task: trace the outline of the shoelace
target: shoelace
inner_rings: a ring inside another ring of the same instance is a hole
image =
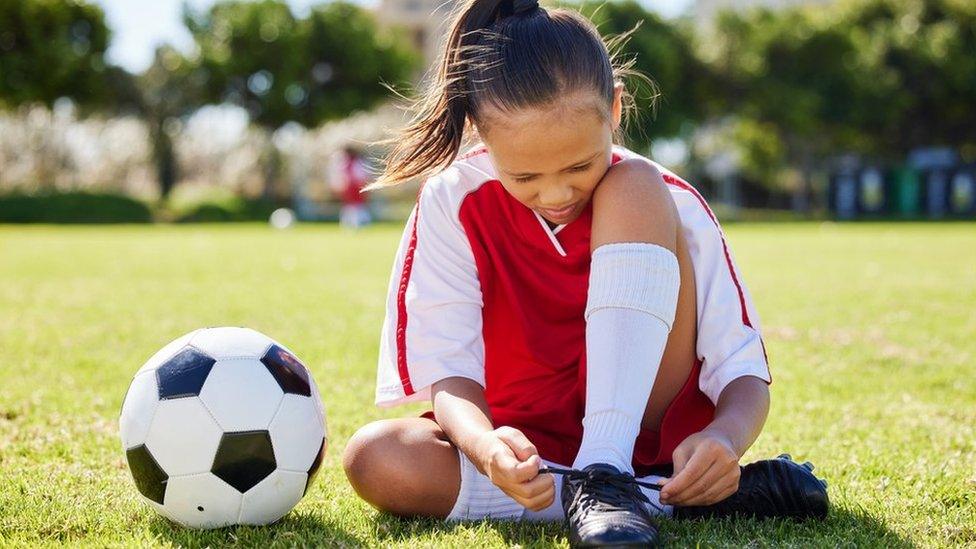
[[[632,484],[644,487],[657,491],[662,489],[663,485],[638,480],[634,477],[626,473],[621,473],[615,474],[604,471],[595,470],[585,471],[573,469],[566,469],[551,467],[539,469],[539,474],[555,474],[562,475],[572,480],[585,480],[607,482],[611,480],[615,483],[619,483]]]
[[[539,474],[547,473],[563,475],[567,480],[578,481],[584,484],[577,492],[571,507],[584,506],[584,514],[591,509],[606,506],[613,509],[621,505],[632,504],[634,500],[626,496],[631,494],[641,501],[659,510],[660,506],[653,503],[642,493],[638,487],[645,487],[658,491],[663,487],[658,484],[640,481],[628,473],[612,473],[607,471],[595,470],[584,471],[580,470],[549,467],[540,469]]]

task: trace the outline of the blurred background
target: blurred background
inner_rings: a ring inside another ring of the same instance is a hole
[[[388,87],[409,98],[437,55],[453,0],[366,0],[359,2],[196,0],[0,0],[0,222],[155,222],[264,220],[275,208],[288,207],[302,220],[338,220],[351,174],[376,172],[386,151],[375,143],[404,123],[403,102]],[[622,34],[640,24],[622,50],[659,88],[631,87],[640,111],[629,125],[626,145],[678,172],[702,189],[724,219],[976,219],[976,2],[970,0],[630,0],[575,4],[606,35]],[[379,219],[405,218],[416,194],[416,184],[372,194],[369,209]]]

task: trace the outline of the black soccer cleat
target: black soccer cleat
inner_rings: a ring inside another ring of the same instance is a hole
[[[581,471],[569,470],[553,470],[549,471],[564,475],[561,498],[569,529],[570,546],[576,548],[595,548],[599,547],[632,548],[657,546],[658,533],[647,507],[651,503],[640,489],[640,483],[630,474],[622,473],[613,466],[605,464],[592,464]]]
[[[827,516],[829,504],[826,481],[819,479],[812,473],[813,465],[808,462],[801,464],[794,463],[789,455],[783,454],[772,460],[763,460],[742,467],[738,491],[730,497],[713,505],[703,506],[674,507],[674,518],[687,519],[733,517],[812,519],[822,520]]]

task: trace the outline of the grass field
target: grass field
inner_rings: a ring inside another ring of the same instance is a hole
[[[223,226],[76,228],[0,226],[0,546],[79,545],[293,546],[566,546],[562,525],[456,524],[400,520],[378,514],[354,496],[338,460],[345,441],[358,426],[376,418],[415,413],[419,408],[382,412],[371,405],[378,338],[387,279],[400,227],[379,226],[354,236],[327,225],[276,233],[261,225]],[[976,235],[976,224],[782,224],[731,225],[726,231],[761,315],[773,373],[773,408],[765,431],[746,459],[757,459],[788,451],[800,461],[811,460],[829,482],[834,508],[827,523],[798,525],[782,522],[662,523],[663,540],[674,546],[976,546]],[[322,474],[296,510],[272,527],[229,529],[202,533],[171,526],[139,502],[116,436],[118,408],[133,373],[159,346],[188,331],[207,325],[248,325],[288,344],[310,366],[322,390],[329,418],[330,444]]]

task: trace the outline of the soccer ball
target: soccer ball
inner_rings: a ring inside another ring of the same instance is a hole
[[[145,500],[162,515],[186,527],[215,528],[238,524],[262,525],[274,522],[291,510],[304,495],[319,467],[326,448],[325,417],[317,387],[305,366],[286,347],[251,329],[223,327],[197,330],[174,340],[150,358],[136,374],[125,397],[120,416],[120,437],[135,484]]]
[[[293,210],[286,208],[279,208],[272,213],[269,219],[269,223],[276,229],[287,229],[293,226],[297,220],[296,216]]]

